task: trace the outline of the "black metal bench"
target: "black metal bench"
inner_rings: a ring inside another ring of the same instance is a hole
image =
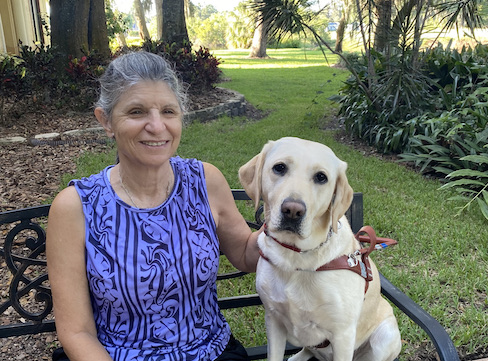
[[[7,295],[3,297],[0,293],[0,320],[3,320],[6,313],[16,312],[18,322],[7,324],[0,321],[0,339],[8,337],[42,333],[55,331],[54,318],[52,314],[52,303],[45,258],[45,228],[50,205],[34,207],[0,213],[0,272],[9,272],[11,276]],[[380,275],[383,295],[425,331],[433,343],[441,361],[460,361],[457,352],[448,334],[436,320],[384,277]],[[262,305],[257,294],[246,294],[218,299],[222,310]],[[347,213],[353,231],[357,232],[363,225],[363,198],[361,193],[355,193],[352,205]],[[247,347],[249,355],[252,360],[266,359],[266,345]],[[254,220],[248,222],[251,228],[258,229],[261,225],[261,210],[255,213]],[[243,190],[233,190],[235,202],[250,200]],[[242,277],[242,272],[230,272],[219,275],[218,280]],[[296,352],[299,348],[287,345],[287,355]]]

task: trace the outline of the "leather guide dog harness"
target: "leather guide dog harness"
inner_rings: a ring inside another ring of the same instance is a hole
[[[383,249],[389,246],[398,244],[396,240],[387,238],[377,237],[374,229],[370,226],[364,226],[356,233],[355,238],[362,243],[369,243],[369,247],[365,248],[361,248],[350,254],[341,256],[317,268],[315,272],[338,270],[348,270],[353,272],[365,279],[365,295],[368,290],[369,284],[373,279],[369,256],[375,249]],[[298,253],[306,253],[319,248],[328,241],[332,233],[332,227],[328,233],[326,240],[317,247],[309,250],[302,250],[292,245],[281,242],[269,234],[265,223],[264,231],[266,236],[285,248]],[[326,340],[320,344],[313,347],[315,348],[324,348],[330,345],[330,341]],[[261,250],[259,250],[261,257],[271,263]],[[303,271],[300,268],[296,271]]]

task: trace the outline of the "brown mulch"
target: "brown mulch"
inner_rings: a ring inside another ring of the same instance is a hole
[[[15,209],[38,205],[53,198],[59,190],[60,175],[75,172],[75,161],[79,156],[88,151],[96,152],[105,150],[112,145],[99,143],[107,139],[104,133],[97,132],[87,135],[71,137],[63,136],[63,140],[68,140],[63,144],[54,146],[50,145],[43,145],[33,146],[24,143],[0,146],[0,212]],[[99,127],[99,125],[91,110],[86,112],[79,112],[51,109],[40,111],[24,113],[20,119],[8,119],[0,124],[0,138],[18,136],[30,139],[39,134],[50,133],[60,133],[71,130]],[[193,110],[201,109],[217,105],[234,95],[223,89],[217,88],[203,95],[191,95],[191,102]],[[248,105],[246,116],[254,118],[259,117],[260,112]]]

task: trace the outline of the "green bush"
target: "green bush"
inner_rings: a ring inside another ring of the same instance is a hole
[[[0,56],[0,122],[4,123],[5,113],[4,115],[5,102],[8,100],[13,100],[19,97],[24,91],[24,79],[26,70],[22,60],[18,57],[6,56]]]
[[[214,87],[220,79],[222,72],[218,66],[220,64],[220,60],[212,55],[208,48],[200,47],[196,52],[192,48],[192,43],[187,43],[180,45],[175,43],[171,44],[148,40],[143,43],[142,48],[146,51],[161,55],[174,64],[182,80],[191,86],[189,91],[197,91]]]
[[[74,57],[61,55],[56,49],[48,46],[41,46],[29,47],[21,44],[21,51],[19,56],[7,56],[0,58],[0,121],[4,121],[6,102],[12,104],[21,103],[33,109],[49,106],[54,106],[60,108],[68,107],[76,110],[86,110],[92,106],[97,96],[97,79],[104,71],[108,61],[95,52],[87,53],[79,59]],[[214,57],[206,47],[194,51],[189,43],[182,46],[174,44],[166,44],[149,41],[143,44],[142,49],[161,55],[173,63],[184,81],[190,85],[190,90],[195,92],[213,87],[219,80],[222,73],[219,68],[220,60]],[[138,50],[142,47],[133,47],[132,50]]]
[[[95,52],[88,53],[80,59],[71,56],[66,57],[50,46],[39,46],[31,47],[20,44],[20,57],[24,71],[24,76],[17,80],[17,89],[12,95],[16,96],[24,102],[30,103],[36,107],[49,106],[53,105],[59,108],[67,106],[78,110],[85,109],[93,104],[96,97],[96,79],[104,70],[104,60]]]
[[[454,188],[462,194],[458,199],[469,199],[468,205],[475,199],[486,217],[486,179],[479,175],[488,173],[488,165],[484,162],[473,162],[471,157],[485,155],[488,142],[488,45],[478,45],[473,48],[464,48],[460,51],[440,46],[423,52],[417,59],[413,59],[408,51],[388,58],[381,54],[372,52],[373,61],[369,63],[365,57],[347,56],[357,76],[351,76],[341,89],[339,96],[332,98],[341,104],[340,113],[344,118],[346,129],[353,135],[368,142],[384,153],[399,153],[403,161],[411,162],[425,174],[447,179],[450,188]],[[469,190],[461,186],[464,181],[470,184]]]
[[[339,114],[343,117],[347,131],[356,137],[364,140],[384,153],[401,153],[407,146],[411,135],[415,133],[415,122],[410,121],[426,110],[430,110],[435,102],[431,91],[432,81],[421,73],[416,71],[412,66],[412,59],[409,53],[386,58],[383,54],[372,51],[374,69],[370,69],[366,58],[348,54],[347,59],[357,76],[352,75],[345,83],[338,95],[331,98],[341,104]]]
[[[458,207],[459,210],[458,215],[465,209],[469,208],[475,201],[483,215],[488,220],[488,153],[482,153],[478,155],[470,155],[460,158],[461,161],[468,163],[468,167],[464,169],[460,169],[452,172],[447,175],[449,182],[442,186],[441,189],[454,188],[458,195],[450,198],[449,200],[465,202],[464,206]],[[484,168],[484,171],[475,170],[475,168]],[[485,145],[486,150],[488,151],[488,146]]]

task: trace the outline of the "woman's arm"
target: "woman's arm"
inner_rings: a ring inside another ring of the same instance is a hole
[[[212,212],[217,228],[217,234],[219,238],[221,250],[235,267],[242,271],[249,272],[255,272],[259,254],[257,243],[257,238],[261,231],[252,232],[241,214],[237,208],[230,188],[225,178],[219,170],[214,166],[204,162],[205,175],[210,204]]]
[[[52,292],[57,333],[60,341],[70,361],[92,360],[103,361],[112,359],[98,340],[90,298],[86,273],[85,252],[85,224],[81,201],[74,187],[68,187],[58,194],[50,208],[47,233],[46,249],[50,283]]]

